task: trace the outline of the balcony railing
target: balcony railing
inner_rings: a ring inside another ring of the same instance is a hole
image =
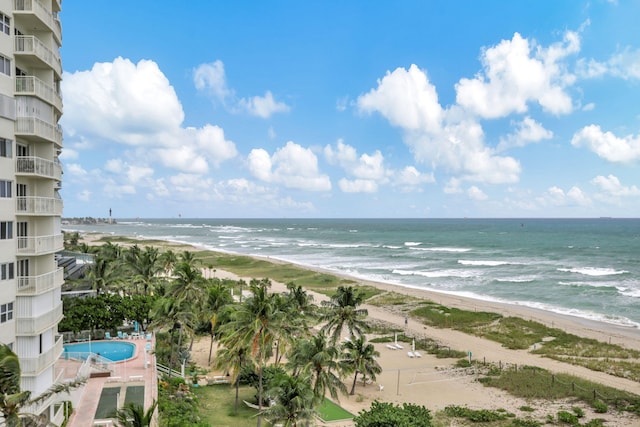
[[[14,0],[14,14],[18,17],[22,15],[33,14],[40,22],[48,27],[53,32],[59,44],[61,42],[62,38],[61,28],[59,22],[51,12],[47,10],[40,0]]]
[[[14,55],[27,55],[35,57],[40,62],[54,70],[61,77],[62,71],[61,59],[59,53],[53,51],[49,48],[36,37],[32,35],[22,35],[18,36],[15,36],[14,48],[15,47]]]
[[[37,375],[45,369],[54,364],[63,352],[63,338],[61,334],[50,349],[42,353],[36,357],[21,357],[20,360],[21,373],[28,376]]]
[[[47,273],[37,276],[18,276],[17,279],[18,283],[17,292],[18,295],[35,295],[40,294],[61,286],[64,281],[64,269],[61,267],[49,273]]]
[[[54,143],[60,148],[62,147],[62,130],[59,125],[50,123],[34,117],[17,117],[15,124],[15,133],[20,136],[28,137],[29,136],[41,138]]]
[[[30,237],[17,237],[17,253],[20,255],[33,256],[57,252],[64,248],[64,242],[62,233],[57,235]]]
[[[16,197],[16,213],[19,215],[52,215],[61,216],[63,208],[63,201],[57,198],[37,197]]]
[[[59,162],[48,160],[34,156],[16,156],[16,174],[34,175],[57,180],[61,180],[62,176],[62,168]]]
[[[15,95],[29,95],[38,97],[53,105],[60,113],[62,110],[63,104],[61,95],[51,86],[34,76],[16,76],[16,82]]]
[[[63,316],[63,311],[62,302],[51,311],[36,317],[21,318],[17,316],[16,320],[16,335],[27,335],[32,336],[36,335],[60,322]]]

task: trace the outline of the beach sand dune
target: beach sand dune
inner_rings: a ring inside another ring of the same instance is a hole
[[[407,355],[409,344],[402,350],[391,350],[379,342],[375,346],[380,354],[379,362],[384,370],[372,384],[363,384],[359,379],[355,396],[340,396],[340,405],[354,414],[369,407],[374,400],[398,403],[408,402],[423,405],[434,412],[450,405],[467,406],[474,409],[504,409],[521,417],[532,416],[543,419],[548,413],[554,415],[560,410],[568,410],[577,405],[574,401],[560,402],[535,401],[517,398],[497,389],[484,386],[477,381],[477,374],[472,370],[452,368],[453,359],[438,359],[423,352],[422,358],[411,358]],[[369,312],[369,318],[391,324],[405,331],[406,336],[427,337],[453,349],[472,352],[473,359],[493,363],[537,366],[555,372],[572,374],[616,388],[640,394],[640,384],[632,381],[541,357],[522,350],[509,350],[495,342],[453,330],[427,327],[411,319],[405,327],[405,315],[370,305],[365,305]],[[584,326],[570,319],[546,318],[544,313],[537,313],[544,319],[579,335],[586,329],[593,336],[616,336],[622,340],[626,334],[610,330],[603,331]],[[208,368],[209,339],[203,338],[194,345],[192,355],[193,361],[200,366]],[[608,419],[607,425],[623,427],[640,425],[639,419],[624,415],[597,414],[599,418]],[[483,306],[481,302],[475,302],[478,309],[513,315],[509,307]],[[217,270],[216,276],[222,278],[252,280],[226,271]],[[272,292],[286,292],[284,284],[272,281]],[[309,291],[316,303],[329,298],[324,295]],[[425,298],[425,294],[421,291],[407,290],[415,296]],[[533,413],[521,411],[523,405],[536,409]],[[634,348],[639,344],[636,339],[625,342]],[[391,287],[391,291],[404,293],[404,288]],[[585,411],[590,418],[597,417],[585,406]],[[351,379],[346,379],[347,387],[351,385]],[[441,301],[445,306],[450,301]],[[211,373],[219,376],[220,371]],[[366,283],[377,286],[381,284]]]

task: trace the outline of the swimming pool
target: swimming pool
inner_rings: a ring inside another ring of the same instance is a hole
[[[135,344],[125,342],[111,341],[99,341],[95,342],[91,342],[77,343],[64,345],[63,357],[67,358],[71,357],[75,358],[86,359],[90,353],[98,354],[103,357],[112,361],[121,361],[129,359],[133,357],[136,348]]]

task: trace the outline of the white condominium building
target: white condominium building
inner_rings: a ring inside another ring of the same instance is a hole
[[[55,253],[63,249],[63,237],[61,227],[62,201],[58,193],[61,185],[62,171],[58,158],[62,148],[62,133],[58,123],[62,113],[62,99],[60,91],[62,69],[59,51],[62,37],[58,14],[61,9],[61,0],[0,0],[0,342],[9,345],[19,357],[22,371],[22,390],[30,390],[34,397],[45,391],[57,380],[55,364],[63,349],[62,336],[58,334],[57,326],[62,317],[61,287],[63,283],[63,270],[56,265]],[[56,422],[60,411],[54,409],[53,400],[48,400],[29,410],[48,416]]]

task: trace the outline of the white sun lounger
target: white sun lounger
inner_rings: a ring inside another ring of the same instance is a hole
[[[420,358],[422,357],[421,353],[417,352],[419,351],[414,351],[413,353],[415,357]]]
[[[398,349],[403,349],[403,346],[397,343],[395,343],[394,346]]]
[[[386,347],[391,350],[395,350],[397,349],[394,345],[388,344],[387,343]]]
[[[414,357],[414,353],[410,351],[407,353],[408,357],[412,358]]]

